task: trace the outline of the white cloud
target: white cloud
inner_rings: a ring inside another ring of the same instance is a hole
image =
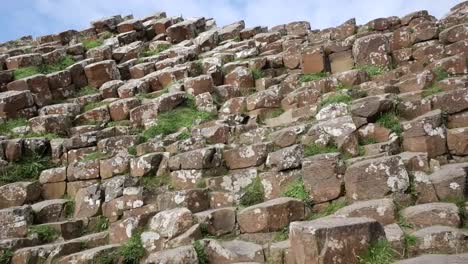
[[[402,16],[411,12],[424,9],[428,10],[431,14],[439,18],[449,11],[449,8],[462,1],[458,0],[353,0],[247,0],[94,0],[31,0],[30,8],[26,11],[14,10],[7,12],[1,22],[3,27],[13,27],[17,28],[16,36],[0,36],[0,40],[6,37],[12,38],[27,34],[40,35],[55,33],[69,29],[83,29],[89,27],[89,21],[102,17],[117,14],[133,14],[137,17],[142,17],[158,11],[165,11],[171,16],[182,15],[186,17],[199,16],[214,17],[219,25],[223,25],[244,19],[248,26],[272,26],[293,21],[303,20],[310,21],[313,28],[324,28],[338,25],[354,16],[361,25],[374,18],[392,16]],[[16,4],[10,4],[13,8]]]

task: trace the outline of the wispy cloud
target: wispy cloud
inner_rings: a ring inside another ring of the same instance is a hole
[[[202,16],[215,18],[218,25],[224,25],[241,19],[245,20],[248,26],[260,25],[265,26],[272,26],[293,21],[303,20],[310,21],[313,28],[323,28],[335,26],[354,16],[361,25],[374,18],[392,16],[402,16],[410,12],[424,9],[439,18],[449,11],[450,7],[462,1],[460,0],[377,0],[287,0],[190,0],[104,0],[18,0],[7,2],[0,16],[0,25],[3,30],[0,36],[0,42],[30,34],[35,36],[55,33],[69,29],[83,29],[89,27],[89,21],[102,17],[117,14],[133,14],[137,17],[145,16],[158,11],[166,11],[170,16],[182,15],[186,17]]]

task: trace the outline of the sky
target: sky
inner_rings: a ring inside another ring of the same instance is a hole
[[[56,33],[70,29],[82,30],[90,27],[90,21],[100,18],[117,14],[125,15],[132,14],[137,18],[147,16],[160,11],[164,11],[170,16],[196,17],[215,18],[219,27],[239,20],[244,20],[247,27],[258,26],[273,26],[289,22],[305,20],[310,22],[313,29],[321,29],[336,26],[349,19],[355,17],[358,24],[363,24],[375,18],[393,16],[401,16],[417,10],[428,10],[431,15],[440,18],[449,12],[450,8],[463,0],[2,0],[2,7],[0,11],[0,42],[11,40],[27,35],[39,36]]]

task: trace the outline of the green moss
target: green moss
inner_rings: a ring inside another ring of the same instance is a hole
[[[256,68],[252,69],[251,70],[252,75],[255,81],[256,80],[263,78],[265,75],[264,71],[260,69]]]
[[[48,157],[41,157],[37,155],[34,155],[30,157],[24,157],[19,161],[8,165],[4,167],[0,167],[0,185],[21,181],[36,180],[38,179],[40,174],[42,171],[53,167]]]
[[[3,249],[1,250],[0,251],[0,264],[9,264],[11,263],[11,259],[13,256],[13,251],[9,249]]]
[[[387,113],[379,114],[381,115],[377,118],[376,123],[377,123],[388,129],[389,129],[394,132],[399,136],[401,136],[403,129],[397,115],[393,112],[385,112]]]
[[[299,199],[310,205],[312,202],[310,198],[310,195],[308,191],[305,187],[303,180],[301,178],[292,182],[288,185],[283,193],[283,196],[288,197]]]
[[[322,108],[328,105],[335,103],[342,103],[349,104],[353,99],[352,97],[346,94],[337,94],[335,95],[329,96],[324,99],[320,101],[320,108]]]
[[[328,153],[333,153],[338,152],[338,149],[336,145],[330,145],[324,146],[312,143],[313,144],[306,145],[304,148],[304,156],[307,157],[319,154]]]
[[[108,105],[111,102],[107,102],[101,101],[99,102],[93,102],[89,103],[84,106],[84,111],[88,111],[99,107],[102,106]]]
[[[84,86],[86,87],[83,87],[78,91],[77,96],[82,96],[94,94],[99,93],[99,90],[93,87],[89,86]]]
[[[98,256],[93,263],[98,264],[116,264],[120,262],[118,261],[119,257],[117,253],[113,252],[113,253]]]
[[[277,108],[279,109],[275,109],[271,114],[272,118],[274,118],[278,117],[284,113],[285,111],[281,108]]]
[[[321,73],[305,74],[304,74],[299,77],[299,81],[302,82],[307,82],[319,80],[325,78],[329,76],[329,73],[325,72],[319,72]]]
[[[198,263],[201,264],[207,264],[209,263],[207,254],[206,253],[204,249],[204,247],[201,241],[198,240],[193,243],[193,246],[196,252],[198,259]]]
[[[139,263],[141,258],[145,255],[145,250],[142,244],[141,240],[141,236],[140,232],[134,232],[134,233],[126,243],[121,246],[119,250],[119,254],[123,259],[124,263],[129,264],[137,264]]]
[[[367,72],[367,74],[371,77],[377,76],[382,74],[386,72],[388,70],[384,68],[372,65],[364,65],[360,66],[353,67],[356,69],[362,70]]]
[[[85,39],[87,40],[83,40],[82,43],[85,49],[88,50],[101,46],[103,44],[103,40],[101,39]]]
[[[98,151],[85,155],[82,161],[91,161],[104,159],[108,157],[107,154]]]
[[[395,253],[390,244],[387,240],[383,239],[371,245],[368,249],[363,255],[358,258],[360,264],[389,264],[394,262],[395,258]]]
[[[38,226],[31,226],[28,231],[29,235],[37,234],[39,240],[45,243],[49,243],[55,241],[59,236],[60,235],[58,231],[50,226],[46,225],[42,225]]]
[[[247,185],[244,191],[245,191],[240,200],[240,204],[243,206],[251,206],[260,203],[264,201],[264,190],[263,186],[259,177],[255,177],[252,181],[248,186]]]
[[[193,126],[195,121],[199,121],[202,122],[206,121],[211,120],[216,117],[214,114],[197,110],[192,100],[188,100],[184,105],[170,111],[159,114],[156,121],[156,124],[152,126],[143,132],[143,137],[147,140],[151,139],[159,135],[168,135],[176,132],[182,128],[186,128],[189,129]]]

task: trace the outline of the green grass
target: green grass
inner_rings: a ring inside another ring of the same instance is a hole
[[[67,201],[64,207],[64,210],[66,217],[73,217],[75,208],[75,201],[72,197],[66,196]]]
[[[2,123],[0,123],[0,135],[8,135],[13,134],[11,130],[17,127],[26,126],[28,125],[28,123],[27,119],[23,118],[16,118],[18,119],[14,119],[8,120]]]
[[[389,129],[394,132],[399,136],[401,136],[403,129],[397,115],[393,112],[385,112],[387,113],[379,114],[381,115],[377,118],[376,123],[377,123],[388,129]]]
[[[264,190],[263,186],[259,177],[255,177],[252,181],[245,189],[245,193],[243,195],[240,200],[240,204],[243,206],[251,206],[260,203],[264,201]]]
[[[59,232],[55,229],[49,226],[45,225],[42,225],[38,226],[32,226],[28,229],[28,233],[31,235],[36,233],[39,239],[39,240],[45,243],[49,243],[54,241],[60,236]]]
[[[91,161],[104,159],[108,157],[107,154],[98,151],[85,155],[82,161]]]
[[[113,252],[113,253],[98,256],[93,263],[98,264],[114,264],[119,263],[118,259],[119,259],[117,252]]]
[[[305,187],[303,180],[301,178],[292,182],[287,186],[286,187],[284,193],[283,191],[283,196],[288,197],[299,199],[310,205],[312,204],[309,193]]]
[[[69,66],[75,63],[74,59],[71,56],[67,55],[59,61],[55,63],[51,64],[42,64],[38,66],[33,66],[21,68],[14,70],[14,76],[15,80],[21,79],[27,77],[38,74],[49,74],[55,72],[64,70]]]
[[[299,77],[299,81],[302,82],[307,82],[319,80],[325,78],[329,76],[329,73],[325,72],[319,72],[321,73],[305,74],[304,74]]]
[[[285,111],[281,108],[277,108],[279,109],[275,109],[271,114],[271,117],[274,118],[278,117],[284,113]]]
[[[204,249],[204,247],[201,241],[197,240],[198,241],[193,242],[193,246],[195,250],[197,255],[198,261],[199,264],[207,264],[209,263],[207,254],[206,253]]]
[[[190,138],[191,137],[190,133],[186,132],[184,132],[180,133],[177,137],[177,140],[185,140]]]
[[[99,93],[99,90],[93,87],[89,86],[84,86],[86,87],[83,87],[78,91],[77,96],[82,96],[94,94]]]
[[[161,44],[163,45],[158,45],[156,49],[148,49],[142,52],[141,57],[148,57],[152,56],[157,55],[163,51],[164,51],[170,48],[172,46],[168,44]]]
[[[360,145],[369,145],[378,143],[375,139],[371,138],[366,138],[368,139],[360,139],[359,142]]]
[[[304,147],[304,156],[306,157],[313,156],[318,154],[329,153],[333,153],[338,152],[338,150],[337,146],[332,144],[330,145],[324,146],[313,143],[305,146]]]
[[[20,181],[37,180],[41,172],[46,169],[52,168],[53,166],[50,162],[49,157],[41,157],[36,155],[29,157],[23,157],[20,161],[12,163],[4,167],[0,167],[0,185],[17,182]]]
[[[90,50],[90,49],[98,47],[102,45],[104,41],[101,39],[85,39],[87,40],[83,40],[82,43],[84,47],[86,50]]]
[[[3,249],[1,250],[0,251],[0,264],[9,264],[11,263],[11,259],[13,256],[13,251],[10,249]]]
[[[204,69],[203,64],[201,60],[198,60],[193,63],[194,71],[195,76],[202,75],[204,73]]]
[[[434,69],[434,72],[436,76],[436,81],[441,81],[450,77],[449,73],[444,69],[439,67]]]
[[[433,95],[444,91],[444,90],[435,84],[434,84],[429,87],[423,90],[422,93],[423,98],[425,98]]]
[[[265,74],[263,70],[256,68],[252,69],[251,70],[252,75],[254,79],[254,80],[258,80],[259,79],[264,78]]]
[[[169,174],[164,174],[166,175],[157,176],[151,175],[142,177],[142,185],[144,189],[149,190],[156,189],[163,186],[168,186],[171,190],[171,179]]]
[[[22,118],[17,118],[19,119],[14,119],[5,121],[4,123],[0,123],[0,135],[3,135],[8,136],[12,138],[29,138],[42,137],[50,140],[53,139],[60,138],[60,136],[56,134],[50,133],[43,133],[29,132],[25,134],[21,134],[15,133],[11,130],[18,127],[26,126],[28,125],[28,121],[26,119]]]
[[[367,251],[363,255],[358,257],[359,264],[389,264],[394,262],[395,258],[395,252],[392,248],[390,244],[387,240],[382,239],[375,243],[371,245]]]
[[[356,69],[366,71],[369,76],[372,77],[380,75],[386,72],[387,70],[384,68],[372,65],[361,65],[363,66],[359,66],[353,67]]]
[[[110,102],[101,101],[99,102],[93,102],[89,103],[84,106],[84,111],[88,111],[99,107],[102,106],[108,105]]]
[[[280,231],[275,234],[273,238],[273,241],[276,242],[288,240],[289,236],[289,229],[287,225],[284,229]]]
[[[128,149],[128,153],[131,155],[136,156],[137,154],[136,146],[130,146]]]
[[[170,111],[162,113],[158,115],[156,124],[152,126],[143,132],[143,137],[147,140],[151,139],[159,135],[163,135],[165,136],[176,132],[182,128],[190,129],[194,124],[197,120],[201,122],[211,120],[217,116],[214,114],[197,110],[193,101],[193,99],[187,99],[187,102],[182,106],[176,108]]]
[[[108,219],[104,216],[98,216],[96,220],[96,223],[94,229],[94,233],[98,233],[107,230],[109,227],[109,223]]]
[[[200,188],[202,189],[207,187],[206,182],[204,178],[200,178],[202,179],[197,180],[196,184],[196,188]]]
[[[352,97],[346,94],[337,94],[328,97],[320,101],[320,108],[322,108],[328,105],[335,103],[342,103],[349,104],[353,99]]]
[[[141,237],[141,233],[139,232],[134,232],[134,233],[126,243],[122,245],[119,249],[119,254],[123,259],[124,263],[129,264],[137,264],[139,263],[141,258],[145,255],[145,250],[142,244]]]
[[[339,199],[337,200],[335,200],[329,203],[327,207],[324,208],[321,212],[317,213],[311,214],[308,219],[311,220],[317,219],[334,214],[336,212],[347,205],[345,200]]]

